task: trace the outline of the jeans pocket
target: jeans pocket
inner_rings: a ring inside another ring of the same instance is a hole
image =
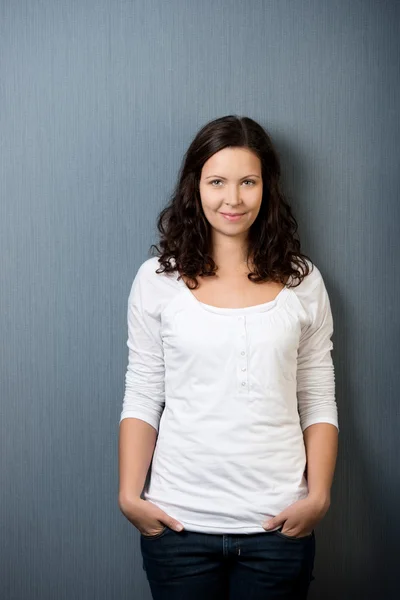
[[[165,535],[171,529],[167,526],[163,526],[165,527],[159,532],[155,534],[151,535],[146,535],[141,532],[140,533],[141,538],[147,540],[152,540],[159,539]]]
[[[310,534],[308,534],[305,536],[296,537],[287,535],[287,534],[282,533],[283,526],[279,529],[272,532],[284,539],[292,541],[297,542],[305,541],[313,537],[314,533],[314,529]]]

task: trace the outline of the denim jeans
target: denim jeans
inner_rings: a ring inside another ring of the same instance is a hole
[[[279,530],[270,532],[251,534],[211,534],[187,531],[177,532],[166,526],[160,533],[152,536],[140,535],[140,545],[143,563],[153,600],[270,600],[274,599],[299,600],[306,600],[310,582],[314,579],[313,574],[315,551],[315,532],[300,538],[288,537]]]

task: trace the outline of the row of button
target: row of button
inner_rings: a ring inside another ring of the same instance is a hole
[[[238,319],[239,321],[243,322],[243,327],[245,327],[244,318],[243,316],[239,316]],[[246,379],[243,379],[241,382],[242,387],[245,387],[247,383]],[[246,351],[243,349],[241,352],[241,356],[246,356]],[[242,366],[241,369],[242,372],[245,373],[247,369],[246,370],[246,366]],[[245,338],[245,334],[243,331],[241,334],[241,338]]]

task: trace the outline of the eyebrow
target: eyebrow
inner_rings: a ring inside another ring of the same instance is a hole
[[[218,178],[224,180],[226,180],[226,178],[222,176],[218,175],[211,175],[205,178],[208,179],[212,177]],[[242,179],[246,179],[249,177],[255,177],[260,179],[260,176],[255,174],[250,174],[243,177],[242,178]]]

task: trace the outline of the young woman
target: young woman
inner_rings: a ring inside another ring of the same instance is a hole
[[[159,216],[160,247],[153,245],[158,254],[142,263],[134,279],[128,301],[128,338],[129,358],[119,437],[119,508],[139,531],[143,564],[154,600],[232,600],[305,599],[313,573],[316,525],[328,511],[337,453],[338,421],[331,350],[333,325],[330,303],[320,270],[300,250],[300,243],[296,237],[297,223],[281,190],[279,158],[266,131],[248,117],[226,116],[207,123],[197,134],[186,152],[172,200]]]

